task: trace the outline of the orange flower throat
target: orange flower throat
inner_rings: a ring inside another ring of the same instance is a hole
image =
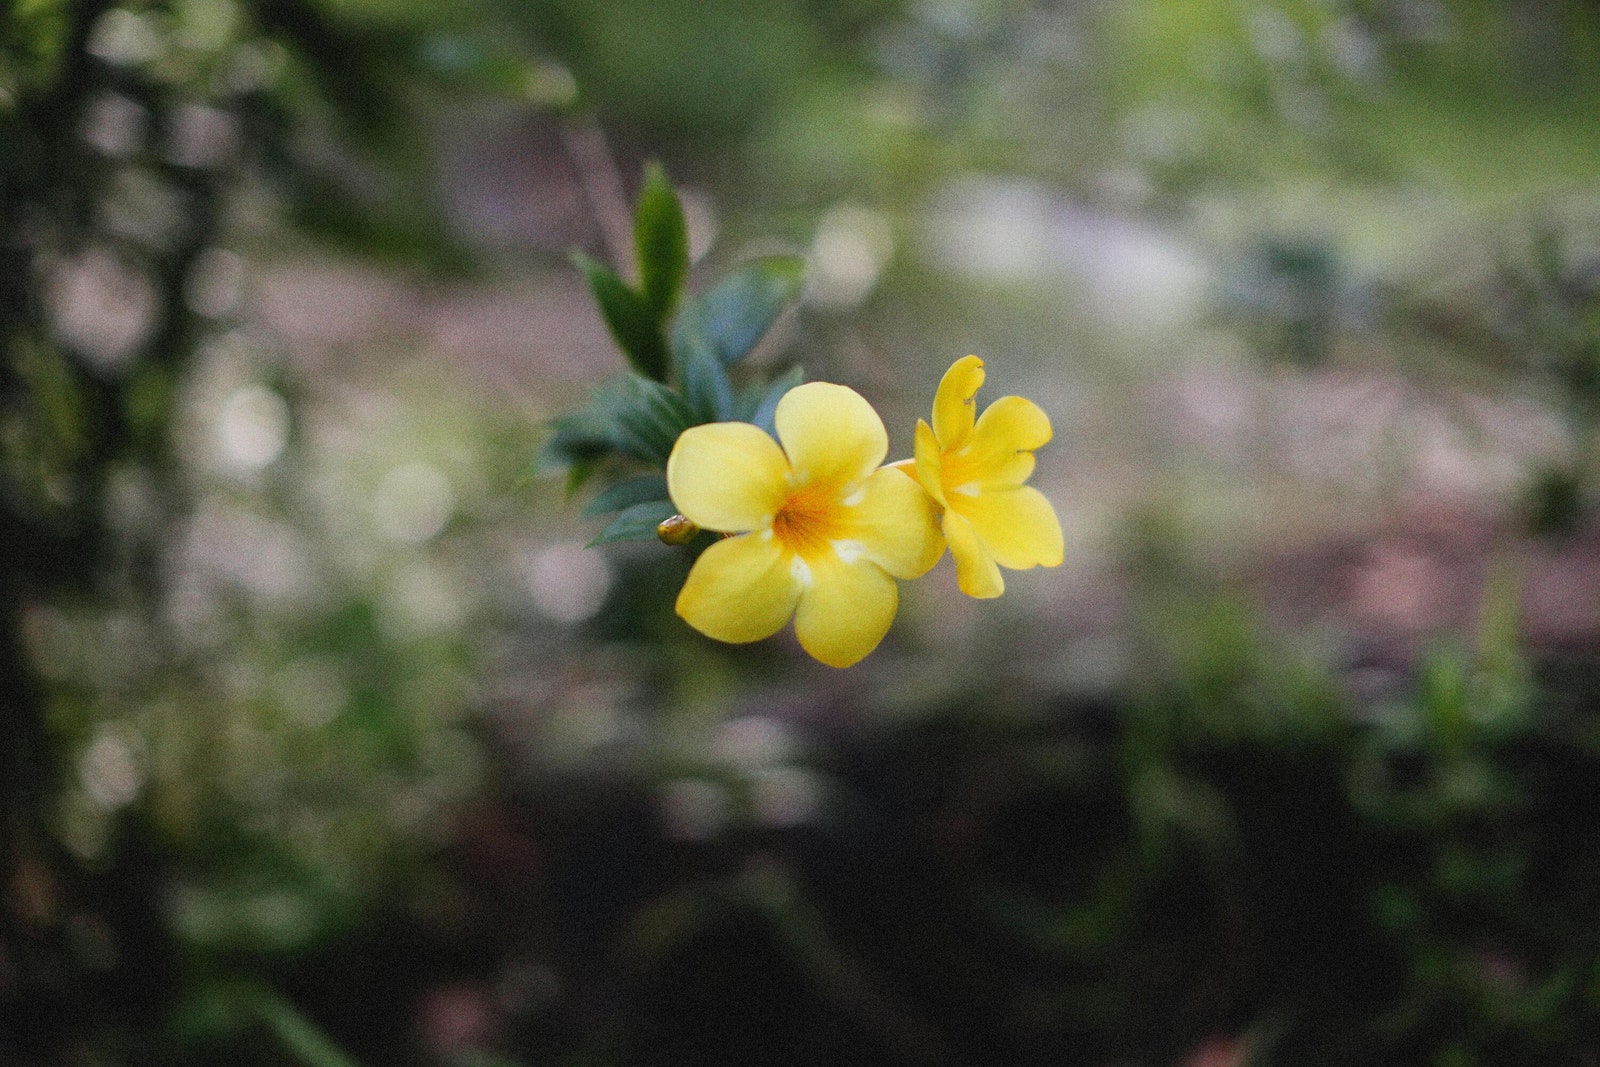
[[[814,483],[797,487],[789,493],[773,520],[772,529],[778,540],[789,550],[808,560],[827,550],[831,542],[841,537],[845,527],[838,487],[827,483]]]

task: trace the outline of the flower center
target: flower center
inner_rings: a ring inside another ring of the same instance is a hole
[[[844,530],[839,489],[831,484],[821,483],[800,486],[791,491],[773,519],[772,530],[781,544],[804,559],[810,559],[829,549],[830,543],[840,537]]]

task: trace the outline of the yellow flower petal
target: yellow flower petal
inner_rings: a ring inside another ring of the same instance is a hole
[[[844,486],[859,481],[875,470],[887,454],[888,438],[881,419],[867,401],[848,387],[819,382],[800,385],[788,391],[776,406],[774,425],[798,484],[829,483]]]
[[[1038,405],[1022,397],[1008,396],[998,400],[987,408],[978,419],[971,437],[960,458],[961,466],[984,486],[1000,488],[1021,485],[1031,475],[1034,465],[1032,451],[1048,442],[1053,436],[1049,418]]]
[[[1047,414],[1035,403],[1020,396],[1005,396],[990,404],[978,419],[974,429],[973,442],[974,449],[1034,450],[1049,442],[1054,434]]]
[[[947,505],[943,487],[943,461],[934,430],[924,421],[919,419],[915,433],[913,462],[917,481],[940,507]]]
[[[974,355],[969,355],[954,363],[941,379],[934,401],[932,427],[941,450],[950,450],[963,444],[974,427],[974,399],[984,380],[983,361]]]
[[[984,491],[1008,490],[1025,484],[1035,470],[1036,458],[1032,452],[1021,451],[1011,453],[977,466],[979,472],[977,481]]]
[[[802,585],[790,558],[767,531],[720,540],[705,550],[695,563],[676,602],[676,612],[698,631],[717,640],[733,643],[745,643],[769,637],[780,629],[794,612]]]
[[[874,563],[866,559],[847,562],[837,558],[813,563],[810,585],[801,594],[795,618],[796,634],[803,648],[817,660],[837,668],[849,667],[866,656],[878,645],[890,627],[898,605],[898,589],[893,579]]]
[[[738,423],[716,423],[689,428],[680,435],[667,462],[668,487],[674,505],[680,513],[702,528],[724,532],[746,532],[768,526],[783,499],[789,468],[782,449],[769,435],[753,425]]]
[[[836,542],[836,550],[846,555],[856,550],[894,577],[904,579],[920,577],[933,567],[943,553],[944,543],[939,528],[938,507],[915,479],[906,477],[897,469],[886,467],[873,473],[858,491],[846,500],[842,509],[843,542]]]
[[[1063,560],[1063,535],[1057,515],[1048,500],[1036,489],[1028,486],[997,492],[986,492],[972,498],[960,500],[958,506],[996,562],[1009,569],[1025,569],[1039,565],[1057,567]]]
[[[961,591],[976,598],[992,598],[1000,596],[1004,590],[1004,581],[995,561],[970,521],[956,511],[946,510],[943,521],[943,531],[957,568],[958,585]]]

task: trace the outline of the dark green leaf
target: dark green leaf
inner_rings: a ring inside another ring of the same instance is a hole
[[[659,524],[677,513],[671,502],[662,500],[646,502],[634,505],[621,512],[599,535],[590,542],[590,547],[626,540],[636,540],[654,538]]]
[[[618,429],[619,441],[625,451],[646,462],[664,464],[680,433],[696,421],[690,406],[676,393],[659,383],[633,375],[626,375],[617,390],[608,397],[612,416]]]
[[[574,262],[584,273],[587,282],[599,306],[608,330],[635,370],[645,377],[659,381],[665,380],[667,365],[666,347],[660,322],[646,301],[609,268],[580,253],[574,253]]]
[[[769,433],[775,436],[774,415],[779,401],[788,391],[804,382],[803,369],[797,366],[792,368],[772,384],[748,420]]]
[[[537,453],[534,466],[536,472],[544,473],[594,461],[618,450],[615,433],[594,410],[584,410],[568,416],[557,424],[554,432]]]
[[[739,268],[726,277],[710,292],[687,304],[679,315],[672,334],[674,359],[682,360],[684,351],[696,344],[709,348],[723,364],[730,365],[747,356],[765,335],[788,304],[799,295],[804,281],[805,260],[790,256],[773,256],[756,260]]]
[[[652,163],[647,169],[634,220],[634,239],[640,277],[640,292],[646,305],[653,314],[658,324],[666,324],[680,300],[689,268],[687,228],[680,203],[660,165]]]
[[[595,496],[583,509],[583,515],[590,516],[605,514],[646,502],[668,500],[668,490],[665,478],[659,475],[644,475],[619,482],[610,486]]]
[[[732,419],[749,423],[765,398],[769,388],[768,383],[760,380],[748,381],[742,388],[737,390],[734,401]]]
[[[619,453],[651,465],[663,465],[679,434],[696,420],[684,399],[662,384],[633,374],[625,374],[605,385],[584,408],[561,419],[536,458],[536,471],[580,467]],[[591,473],[586,470],[577,473],[578,484]]]
[[[734,413],[734,400],[732,387],[726,368],[714,350],[696,338],[674,352],[678,363],[678,373],[683,394],[699,423],[731,420]]]
[[[588,458],[573,463],[569,466],[565,489],[566,496],[569,500],[587,483],[600,468],[601,462],[599,458]]]

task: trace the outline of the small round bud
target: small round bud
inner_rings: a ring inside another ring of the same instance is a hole
[[[697,536],[700,531],[699,527],[682,515],[675,515],[660,523],[657,528],[658,539],[669,545],[680,546],[687,544]]]

